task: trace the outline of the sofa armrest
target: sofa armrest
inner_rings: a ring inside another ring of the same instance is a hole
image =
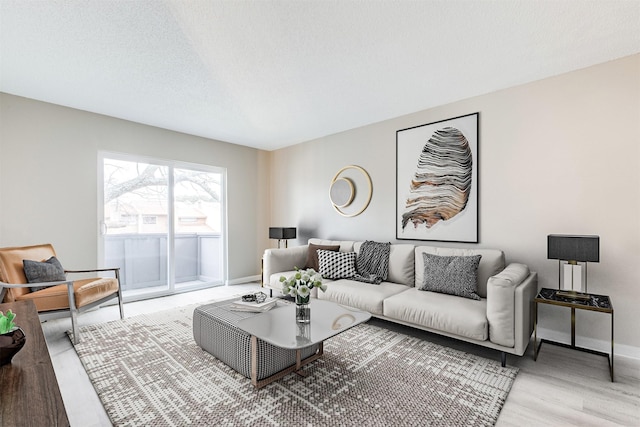
[[[530,328],[530,307],[523,306],[531,303],[533,296],[529,299],[530,287],[537,287],[537,275],[530,272],[527,266],[523,264],[511,263],[500,273],[490,277],[487,283],[487,319],[489,323],[489,338],[492,343],[507,347],[516,347],[516,342],[521,345],[525,338],[526,330]],[[526,338],[526,343],[528,344],[530,333]]]
[[[294,270],[295,267],[304,268],[306,264],[308,248],[308,245],[303,245],[290,248],[276,249],[274,248],[265,250],[263,257],[263,263],[262,267],[263,271],[262,278],[262,283],[264,287],[270,287],[270,277],[274,274]]]
[[[534,300],[538,292],[538,278],[537,273],[531,272],[529,276],[516,290],[515,334],[515,346],[516,354],[523,355],[529,345],[534,326]]]

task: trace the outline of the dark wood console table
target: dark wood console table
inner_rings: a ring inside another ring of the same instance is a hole
[[[0,426],[70,426],[69,422],[38,316],[35,306],[32,301],[22,301],[20,302],[0,304],[0,311],[5,312],[10,309],[16,314],[15,322],[24,332],[26,336],[26,343],[22,350],[15,355],[11,363],[0,367],[0,390],[2,397],[0,401]]]

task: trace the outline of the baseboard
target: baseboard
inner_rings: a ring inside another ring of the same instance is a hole
[[[258,282],[258,284],[259,284],[261,280],[261,276],[260,275],[256,275],[254,276],[250,276],[242,278],[227,280],[225,284],[228,285],[236,285],[252,283]]]
[[[576,345],[582,347],[589,349],[606,353],[610,353],[611,349],[611,342],[576,335]],[[569,344],[571,342],[571,338],[570,334],[562,333],[554,330],[538,327],[538,339],[544,338],[550,340]],[[614,341],[614,353],[615,357],[619,356],[634,359],[640,363],[640,348],[616,343]]]

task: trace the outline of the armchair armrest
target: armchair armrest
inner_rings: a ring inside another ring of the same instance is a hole
[[[508,347],[515,347],[517,340],[521,345],[524,340],[528,343],[530,335],[525,338],[520,335],[526,334],[524,329],[528,329],[529,320],[521,317],[527,315],[529,308],[521,307],[517,305],[526,305],[529,293],[519,288],[523,285],[527,288],[533,285],[537,285],[537,275],[530,272],[527,266],[523,264],[512,263],[499,273],[489,278],[487,285],[487,319],[489,323],[489,340],[496,344]]]
[[[304,245],[290,248],[278,249],[266,249],[263,256],[263,273],[262,280],[263,286],[270,287],[270,279],[273,274],[294,270],[295,267],[303,268],[306,263],[308,249],[308,245]]]
[[[0,282],[0,304],[4,299],[8,288],[22,288],[34,286],[43,287],[51,287],[59,285],[66,284],[68,288],[68,293],[73,296],[73,281],[55,281],[53,282],[44,282],[21,284],[13,284],[2,282]]]
[[[64,269],[65,273],[84,273],[99,272],[103,272],[112,271],[118,276],[120,268],[118,267],[116,268],[106,268],[96,269],[76,270],[68,270]]]
[[[63,284],[73,284],[73,281],[55,281],[53,282],[40,282],[36,283],[18,284],[13,284],[2,282],[0,282],[0,287],[5,288],[20,288],[36,286],[41,287],[48,287],[55,286]]]

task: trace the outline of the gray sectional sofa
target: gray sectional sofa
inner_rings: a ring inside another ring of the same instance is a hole
[[[526,265],[515,263],[505,265],[504,252],[494,249],[461,249],[405,244],[390,244],[388,278],[378,285],[365,283],[347,278],[323,281],[328,284],[326,292],[319,292],[314,296],[348,306],[368,311],[375,317],[451,337],[501,351],[502,366],[506,366],[506,353],[522,356],[528,346],[533,328],[533,300],[537,291],[537,273],[529,271]],[[481,255],[477,270],[477,293],[480,299],[476,300],[450,294],[421,290],[425,273],[425,254],[453,257]],[[263,259],[263,287],[278,291],[282,289],[279,277],[292,275],[296,267],[303,268],[306,264],[310,245],[339,246],[339,252],[359,252],[363,242],[310,239],[307,245],[282,249],[266,249]]]

